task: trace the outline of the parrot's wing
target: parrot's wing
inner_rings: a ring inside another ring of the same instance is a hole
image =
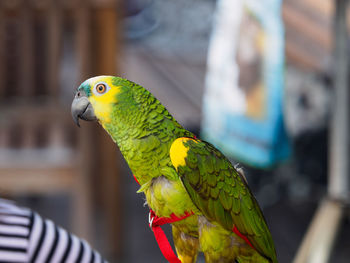
[[[257,251],[266,257],[275,261],[276,257],[273,241],[262,213],[257,202],[248,187],[245,180],[240,173],[238,173],[226,157],[212,145],[206,142],[189,138],[178,138],[173,143],[170,150],[170,158],[193,202],[204,215],[212,222],[216,222],[226,229],[231,231],[235,225],[240,233],[247,237]]]

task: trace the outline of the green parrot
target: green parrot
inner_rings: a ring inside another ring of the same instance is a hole
[[[176,251],[181,262],[186,263],[195,262],[199,251],[203,252],[206,262],[237,262],[241,263],[252,262],[277,262],[276,254],[273,241],[266,222],[257,202],[250,190],[242,173],[236,170],[226,157],[210,143],[197,139],[194,134],[184,129],[170,114],[166,109],[151,93],[141,86],[123,78],[110,76],[98,76],[89,79],[82,83],[77,90],[72,105],[72,117],[79,127],[79,118],[88,121],[97,120],[117,144],[137,180],[141,186],[138,192],[144,192],[149,207],[153,210],[158,217],[170,217],[171,213],[179,217],[190,211],[193,215],[172,224],[172,232]],[[232,231],[235,227],[239,231]]]

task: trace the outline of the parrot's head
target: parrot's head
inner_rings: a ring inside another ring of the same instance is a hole
[[[97,76],[84,81],[77,90],[71,107],[72,116],[76,124],[79,126],[79,118],[88,121],[98,121],[103,125],[110,123],[115,116],[113,114],[113,110],[117,107],[123,107],[118,105],[129,104],[127,105],[133,104],[133,88],[136,84],[122,78],[111,76]]]

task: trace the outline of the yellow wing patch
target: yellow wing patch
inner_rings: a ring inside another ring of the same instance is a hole
[[[170,158],[172,163],[176,170],[179,166],[183,166],[186,165],[185,161],[189,148],[184,145],[184,143],[190,140],[196,141],[194,139],[190,138],[177,138],[172,144],[170,150]]]
[[[113,77],[107,76],[100,76],[98,77],[92,78],[89,80],[91,89],[95,88],[95,85],[100,82],[103,82],[107,84],[110,88],[106,93],[99,96],[94,94],[91,90],[91,94],[90,98],[89,98],[94,110],[94,112],[96,116],[100,121],[102,125],[103,125],[110,122],[111,121],[111,117],[112,105],[117,102],[116,99],[117,94],[119,93],[121,88],[117,86],[114,86],[112,82]]]

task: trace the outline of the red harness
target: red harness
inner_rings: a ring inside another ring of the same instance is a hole
[[[163,255],[167,260],[168,262],[173,263],[181,263],[181,262],[176,255],[173,250],[164,232],[161,227],[161,226],[165,224],[172,223],[182,220],[194,214],[192,213],[194,212],[188,213],[190,212],[187,212],[183,215],[181,217],[177,217],[175,214],[171,214],[170,217],[159,217],[155,214],[153,210],[150,209],[149,216],[149,225],[151,228],[154,234],[156,240],[161,251]]]
[[[179,217],[172,213],[169,217],[158,217],[152,209],[150,209],[149,216],[149,225],[153,232],[158,245],[163,255],[169,263],[181,263],[181,262],[176,255],[173,250],[164,232],[161,227],[163,225],[180,221],[194,214],[193,212],[185,212],[185,214]],[[249,246],[255,249],[249,240],[242,234],[239,231],[236,226],[233,228],[233,232],[243,239]],[[135,176],[134,175],[135,182],[139,183]]]

